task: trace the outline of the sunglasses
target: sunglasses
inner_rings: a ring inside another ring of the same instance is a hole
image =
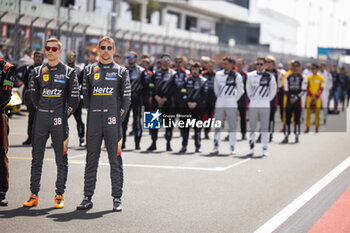
[[[168,58],[163,58],[162,61],[169,62],[171,60]]]
[[[182,63],[182,61],[175,61],[175,63],[180,64],[178,63]]]
[[[150,64],[148,63],[141,63],[142,66],[146,66]]]
[[[58,47],[54,47],[46,46],[45,49],[48,53],[51,49],[54,53],[55,52],[58,50]]]
[[[67,56],[68,59],[72,59],[76,56]]]
[[[267,61],[267,63],[275,63],[272,61]]]
[[[265,64],[263,63],[256,63],[257,66],[263,66]]]
[[[136,57],[134,56],[127,56],[127,59],[134,59]]]
[[[102,50],[104,50],[108,49],[110,51],[114,48],[111,46],[100,46],[101,51]]]

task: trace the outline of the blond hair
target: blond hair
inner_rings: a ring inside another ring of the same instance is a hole
[[[105,36],[101,38],[98,44],[98,47],[100,47],[101,43],[105,41],[110,43],[111,45],[112,43],[113,49],[115,47],[115,43],[113,39],[112,38],[108,36]]]
[[[62,47],[62,43],[56,38],[50,38],[46,40],[46,44],[45,44],[46,46],[49,42],[53,42],[58,44],[59,49],[63,48]]]
[[[270,55],[271,56],[266,56],[265,58],[266,60],[270,60],[274,62],[275,63],[276,62],[276,58],[275,57]]]

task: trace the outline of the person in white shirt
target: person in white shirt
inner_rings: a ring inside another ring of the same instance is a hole
[[[268,129],[269,123],[270,105],[270,101],[275,97],[277,88],[275,78],[271,73],[265,71],[266,65],[266,59],[263,57],[258,57],[256,65],[257,70],[248,73],[246,88],[248,97],[250,99],[249,108],[250,139],[249,139],[250,147],[249,155],[254,155],[255,137],[255,132],[258,120],[260,122],[260,129],[262,136],[263,156],[268,156]]]
[[[236,126],[237,102],[240,98],[244,92],[244,87],[241,75],[237,72],[234,72],[235,60],[227,56],[223,58],[223,65],[224,69],[216,73],[215,77],[214,86],[214,91],[217,98],[215,108],[215,121],[222,121],[221,126],[223,127],[223,123],[226,117],[229,127],[229,140],[231,153],[232,155],[236,154],[235,146],[236,140]],[[216,128],[214,138],[214,148],[210,154],[218,154],[220,141],[221,128]]]
[[[326,123],[328,114],[329,104],[329,93],[330,93],[333,86],[333,82],[331,74],[327,71],[326,66],[327,65],[323,62],[320,63],[320,68],[319,73],[324,79],[324,89],[321,95],[321,100],[323,115],[323,121],[325,125]]]

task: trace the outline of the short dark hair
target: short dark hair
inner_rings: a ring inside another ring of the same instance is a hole
[[[177,56],[173,59],[176,60],[183,60],[182,56]]]
[[[314,63],[312,63],[312,67],[315,67],[317,70],[319,68],[318,64]]]
[[[196,62],[195,62],[191,64],[191,68],[201,68],[201,67],[200,63]]]
[[[233,58],[229,56],[225,56],[225,58],[224,56],[222,60],[225,61],[227,61],[232,64],[235,64],[236,63],[234,59]]]
[[[161,58],[161,59],[165,57],[169,57],[171,60],[171,58],[170,54],[166,53],[165,53],[163,54],[162,54],[160,58]]]
[[[113,58],[117,57],[122,58],[122,57],[119,53],[115,53],[113,56]]]
[[[33,52],[33,56],[37,54],[39,54],[43,56],[44,56],[44,54],[41,50],[37,49]]]
[[[301,66],[301,63],[299,61],[295,60],[292,64],[294,66],[299,66],[297,67]]]
[[[259,60],[263,60],[265,64],[266,62],[266,61],[265,57],[261,56],[258,56],[257,58],[257,62]]]

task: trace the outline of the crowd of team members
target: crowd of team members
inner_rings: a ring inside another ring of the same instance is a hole
[[[200,62],[188,61],[187,57],[176,56],[173,60],[169,54],[164,54],[152,64],[149,54],[142,54],[140,58],[136,52],[130,51],[127,56],[127,65],[122,64],[123,58],[119,53],[113,55],[114,62],[126,68],[129,74],[132,94],[130,110],[126,114],[122,127],[123,143],[121,148],[125,148],[130,113],[132,110],[132,130],[130,134],[134,135],[135,149],[139,151],[143,128],[141,123],[143,111],[159,111],[166,116],[186,115],[198,120],[215,119],[223,122],[227,119],[228,125],[228,134],[226,138],[230,143],[231,154],[237,153],[235,149],[237,116],[239,114],[240,131],[242,140],[247,140],[247,118],[249,118],[250,134],[249,142],[251,150],[248,154],[254,154],[254,144],[262,142],[263,146],[263,155],[267,155],[267,144],[272,141],[275,128],[275,113],[279,107],[285,138],[281,143],[288,143],[288,137],[291,132],[291,122],[293,121],[295,137],[295,142],[299,142],[300,128],[301,119],[306,115],[306,134],[310,129],[311,114],[315,111],[315,132],[319,131],[321,110],[323,110],[323,122],[326,123],[330,100],[334,100],[334,112],[338,111],[339,100],[343,111],[349,101],[350,81],[343,67],[338,68],[333,64],[328,72],[325,63],[315,64],[306,64],[304,71],[299,61],[290,61],[286,71],[280,63],[277,67],[276,60],[273,56],[259,57],[254,63],[246,64],[244,60],[240,58],[236,60],[228,56],[224,57],[219,64],[209,57],[201,57]],[[78,135],[80,139],[80,146],[86,146],[84,139],[85,128],[81,115],[82,102],[74,113],[77,123]],[[30,66],[24,77],[26,86],[35,66],[41,65],[44,57],[41,51],[36,51],[33,57],[34,65]],[[82,71],[76,63],[76,54],[72,51],[67,54],[67,64],[75,69],[81,85],[82,79]],[[29,110],[28,137],[24,144],[31,144],[31,129],[35,111],[29,98],[25,98]],[[186,153],[189,136],[189,127],[180,129],[183,139],[180,153]],[[171,143],[173,128],[171,123],[165,130],[166,150],[172,152]],[[152,151],[157,149],[158,130],[152,128],[150,132],[152,143],[146,151]],[[196,152],[200,152],[201,134],[201,128],[194,127],[194,138]],[[221,128],[215,128],[213,155],[219,153],[220,135]],[[258,118],[261,122],[260,135],[255,140],[255,132]],[[205,127],[204,132],[204,139],[209,139],[210,127]],[[95,62],[96,58],[92,57],[87,64]],[[253,84],[249,81],[247,90],[247,80],[254,80]],[[170,117],[171,122],[176,119]],[[256,81],[254,76],[259,76]]]
[[[246,65],[244,59],[240,58],[236,60],[228,56],[224,57],[218,66],[214,60],[208,57],[202,57],[199,62],[189,62],[186,57],[177,56],[171,61],[171,55],[165,54],[151,66],[151,62],[148,54],[143,54],[138,65],[138,54],[134,52],[129,52],[126,67],[129,71],[132,93],[131,111],[133,111],[133,132],[135,139],[135,149],[140,149],[140,143],[142,132],[142,105],[145,111],[155,111],[159,109],[165,116],[180,114],[186,114],[197,120],[204,120],[210,118],[228,122],[228,135],[225,139],[230,141],[231,154],[235,154],[237,114],[239,114],[240,129],[242,140],[246,140],[248,117],[250,136],[249,140],[250,148],[249,154],[253,156],[255,143],[262,143],[264,156],[268,155],[267,150],[268,142],[272,141],[275,128],[275,111],[280,108],[280,117],[284,127],[280,130],[286,135],[281,143],[288,143],[292,121],[294,126],[295,142],[299,142],[301,120],[306,115],[306,128],[305,133],[309,133],[312,112],[315,112],[315,132],[319,132],[321,110],[323,110],[323,122],[326,123],[330,100],[334,99],[334,112],[338,112],[338,103],[340,99],[344,111],[347,93],[350,93],[350,81],[343,67],[339,68],[339,73],[335,65],[331,65],[331,72],[327,71],[325,63],[315,64],[306,64],[304,71],[299,61],[290,61],[286,71],[280,63],[277,67],[276,60],[273,56],[258,57],[256,62]],[[187,149],[189,128],[182,128],[181,133],[183,139],[180,153],[185,153]],[[215,128],[213,154],[219,154],[220,134],[221,128]],[[150,130],[152,143],[147,150],[152,151],[157,149],[158,130]],[[201,129],[194,127],[194,137],[196,152],[200,152]],[[166,150],[171,152],[172,127],[165,128]],[[125,148],[126,134],[128,124],[129,112],[123,124],[123,148]],[[260,136],[255,140],[255,133],[258,120],[260,120]],[[204,139],[209,139],[210,128],[204,128]],[[122,58],[118,53],[114,57],[115,62],[121,64]]]

